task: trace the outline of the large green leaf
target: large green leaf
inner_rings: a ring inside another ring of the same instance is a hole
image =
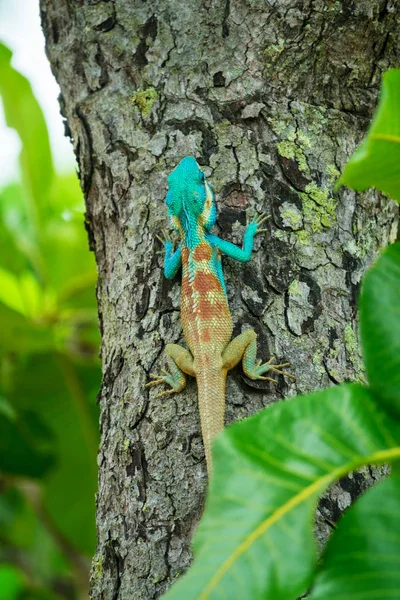
[[[354,385],[345,385],[276,404],[251,418],[228,429],[218,438],[214,447],[214,470],[205,512],[194,540],[195,560],[192,569],[164,596],[169,600],[239,598],[243,600],[294,600],[307,590],[315,567],[316,553],[312,524],[313,516],[318,498],[331,483],[366,463],[380,463],[400,456],[400,432],[384,414],[379,412],[367,389]]]
[[[12,53],[4,44],[0,43],[0,94],[3,104],[7,124],[17,131],[22,143],[22,149],[20,157],[23,179],[31,213],[31,217],[35,223],[35,228],[39,228],[42,218],[42,213],[46,211],[49,198],[49,194],[53,178],[53,166],[47,128],[42,111],[33,93],[29,81],[11,66]]]
[[[400,596],[400,536],[399,527],[400,505],[400,475],[393,475],[388,479],[378,483],[364,494],[347,512],[339,523],[337,529],[329,541],[319,570],[309,600],[397,600]]]
[[[396,243],[386,249],[364,277],[360,300],[360,321],[361,337],[364,360],[369,381],[372,388],[379,396],[379,400],[390,411],[400,417],[400,243]]]
[[[400,69],[393,69],[386,72],[383,77],[380,102],[376,114],[365,139],[349,160],[339,181],[339,185],[344,184],[356,190],[364,190],[370,187],[375,187],[391,196],[395,200],[400,201]]]

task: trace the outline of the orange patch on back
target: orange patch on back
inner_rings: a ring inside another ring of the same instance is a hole
[[[204,297],[200,297],[198,304],[198,314],[202,320],[210,320],[215,317],[215,318],[219,318],[226,314],[227,308],[226,303],[219,301],[210,302],[210,300]]]
[[[204,342],[210,342],[211,340],[211,333],[209,328],[207,327],[201,331],[201,341]]]
[[[182,261],[183,263],[187,263],[189,255],[189,251],[187,247],[183,246],[182,247]]]
[[[201,271],[197,271],[195,275],[194,282],[194,287],[195,291],[202,293],[207,292],[218,291],[222,290],[221,285],[216,276],[210,273],[206,273]]]
[[[202,242],[196,247],[194,251],[193,256],[196,261],[211,260],[212,252],[212,250],[209,244]]]
[[[186,297],[190,297],[192,292],[189,276],[186,272],[182,278],[182,295]]]

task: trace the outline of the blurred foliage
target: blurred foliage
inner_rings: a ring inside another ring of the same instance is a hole
[[[12,53],[0,43],[0,95],[7,124],[17,132],[22,144],[20,163],[21,179],[0,190],[0,565],[0,600],[37,600],[74,599],[87,597],[88,560],[95,547],[94,503],[97,480],[98,412],[96,396],[100,384],[99,341],[95,295],[96,270],[93,256],[89,251],[83,223],[83,200],[76,174],[58,175],[54,169],[46,124],[40,107],[26,78],[11,66]]]

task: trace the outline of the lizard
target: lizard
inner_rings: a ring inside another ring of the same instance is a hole
[[[224,427],[226,373],[242,360],[243,370],[246,376],[253,380],[266,380],[278,383],[269,374],[279,374],[295,379],[293,375],[281,370],[291,363],[274,364],[274,357],[264,363],[256,359],[257,349],[257,335],[253,329],[247,329],[232,340],[233,324],[228,302],[221,261],[222,254],[242,262],[250,261],[253,248],[254,235],[268,230],[259,228],[268,217],[264,214],[256,217],[247,224],[242,248],[211,233],[217,216],[214,194],[201,168],[193,157],[188,156],[183,159],[168,177],[168,188],[166,203],[172,228],[179,233],[180,243],[176,250],[170,234],[166,232],[163,237],[157,236],[164,246],[164,276],[171,280],[182,266],[181,311],[181,325],[189,350],[177,344],[167,344],[165,349],[166,359],[169,370],[162,369],[161,374],[151,373],[147,387],[163,384],[167,384],[169,388],[159,393],[158,397],[180,392],[186,387],[186,374],[197,379],[199,413],[208,473],[211,474],[212,466],[211,444],[214,438]]]

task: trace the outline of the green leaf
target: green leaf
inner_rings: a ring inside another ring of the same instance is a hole
[[[336,530],[329,541],[323,557],[322,565],[316,577],[309,600],[371,600],[390,599],[397,600],[400,596],[400,539],[399,528],[400,502],[400,476],[394,475],[388,479],[377,484],[363,495],[346,513],[340,521]]]
[[[47,522],[42,513],[40,518],[36,513],[29,498],[33,488],[38,493],[38,487],[22,485],[20,490],[17,481],[12,483],[8,482],[0,493],[0,517],[1,547],[5,554],[11,556],[18,554],[19,561],[24,565],[28,573],[34,573],[35,583],[45,586],[54,578],[68,577],[70,569],[61,549],[57,545],[58,540],[53,538],[54,532],[46,529]]]
[[[24,315],[26,314],[26,311],[18,278],[16,276],[0,267],[0,302],[1,302],[10,308]]]
[[[15,311],[20,313],[25,316],[34,317],[38,316],[40,312],[40,308],[43,303],[43,294],[39,283],[30,271],[23,271],[19,277],[10,272],[0,267],[0,301],[7,306]]]
[[[91,307],[96,310],[95,296],[94,292],[97,274],[94,255],[89,251],[87,237],[84,227],[84,204],[83,197],[76,173],[60,176],[55,179],[51,193],[52,215],[47,221],[41,233],[41,246],[42,254],[45,258],[46,270],[46,281],[57,293],[59,307],[71,306],[71,302],[78,307]],[[90,295],[86,294],[89,289]]]
[[[65,289],[85,289],[89,288],[92,292],[92,306],[95,307],[95,296],[94,292],[97,275],[94,257],[88,250],[88,245],[83,226],[83,214],[74,214],[69,222],[63,222],[60,218],[49,223],[44,233],[42,243],[43,254],[46,258],[46,269],[50,285],[63,296]]]
[[[205,512],[194,540],[195,561],[191,569],[165,596],[168,600],[239,598],[243,600],[294,600],[306,591],[310,584],[316,561],[316,552],[312,523],[317,500],[330,484],[364,464],[379,463],[400,457],[400,432],[384,414],[379,412],[367,389],[357,385],[346,385],[278,403],[251,418],[229,428],[217,439],[214,448],[214,470]]]
[[[360,299],[360,329],[363,353],[367,374],[371,387],[379,396],[379,401],[390,411],[400,417],[400,243],[396,243],[386,249],[364,277]]]
[[[50,349],[54,349],[56,344],[53,331],[45,324],[34,322],[0,302],[0,323],[1,327],[0,344],[0,350],[4,350],[8,352],[15,352],[25,354],[32,352],[43,352]]]
[[[54,464],[54,455],[51,449],[51,437],[48,430],[40,421],[37,415],[27,411],[20,414],[14,412],[6,414],[3,409],[0,413],[0,470],[5,473],[36,478],[42,477]]]
[[[95,494],[97,487],[98,409],[96,403],[96,395],[100,382],[100,370],[98,364],[94,366],[86,365],[81,370],[68,358],[54,353],[28,357],[19,367],[19,377],[14,386],[12,401],[18,411],[35,410],[40,418],[52,434],[58,462],[42,481],[44,486],[43,503],[47,513],[58,529],[78,550],[92,555],[95,545]]]
[[[16,421],[17,417],[17,414],[15,410],[9,402],[5,396],[3,396],[0,392],[0,415],[2,415],[8,419],[10,421]]]
[[[83,217],[85,206],[83,194],[79,183],[79,179],[76,172],[68,172],[70,173],[58,174],[54,181],[52,189],[52,205],[57,212],[57,214],[61,214],[65,220],[70,220],[70,215],[79,211],[81,218],[80,225],[83,226]],[[86,239],[85,231],[83,237]]]
[[[373,121],[365,139],[349,160],[337,185],[344,184],[356,190],[364,190],[370,187],[374,187],[386,193],[400,203],[400,69],[391,69],[384,74],[382,84],[380,101]]]
[[[25,578],[20,570],[11,564],[2,564],[0,567],[0,600],[19,600],[21,593],[25,588]]]
[[[0,191],[0,249],[1,263],[2,267],[15,273],[19,273],[22,269],[26,269],[31,262],[31,249],[29,241],[29,235],[26,231],[26,221],[24,221],[24,212],[21,206],[21,190],[19,185],[10,185]]]
[[[48,132],[42,111],[32,91],[29,81],[11,66],[12,53],[4,44],[0,43],[0,94],[3,104],[7,125],[16,130],[22,142],[22,149],[20,157],[23,179],[27,193],[27,198],[30,204],[31,217],[35,224],[35,228],[39,227],[43,214],[46,210],[54,172],[49,140]]]

